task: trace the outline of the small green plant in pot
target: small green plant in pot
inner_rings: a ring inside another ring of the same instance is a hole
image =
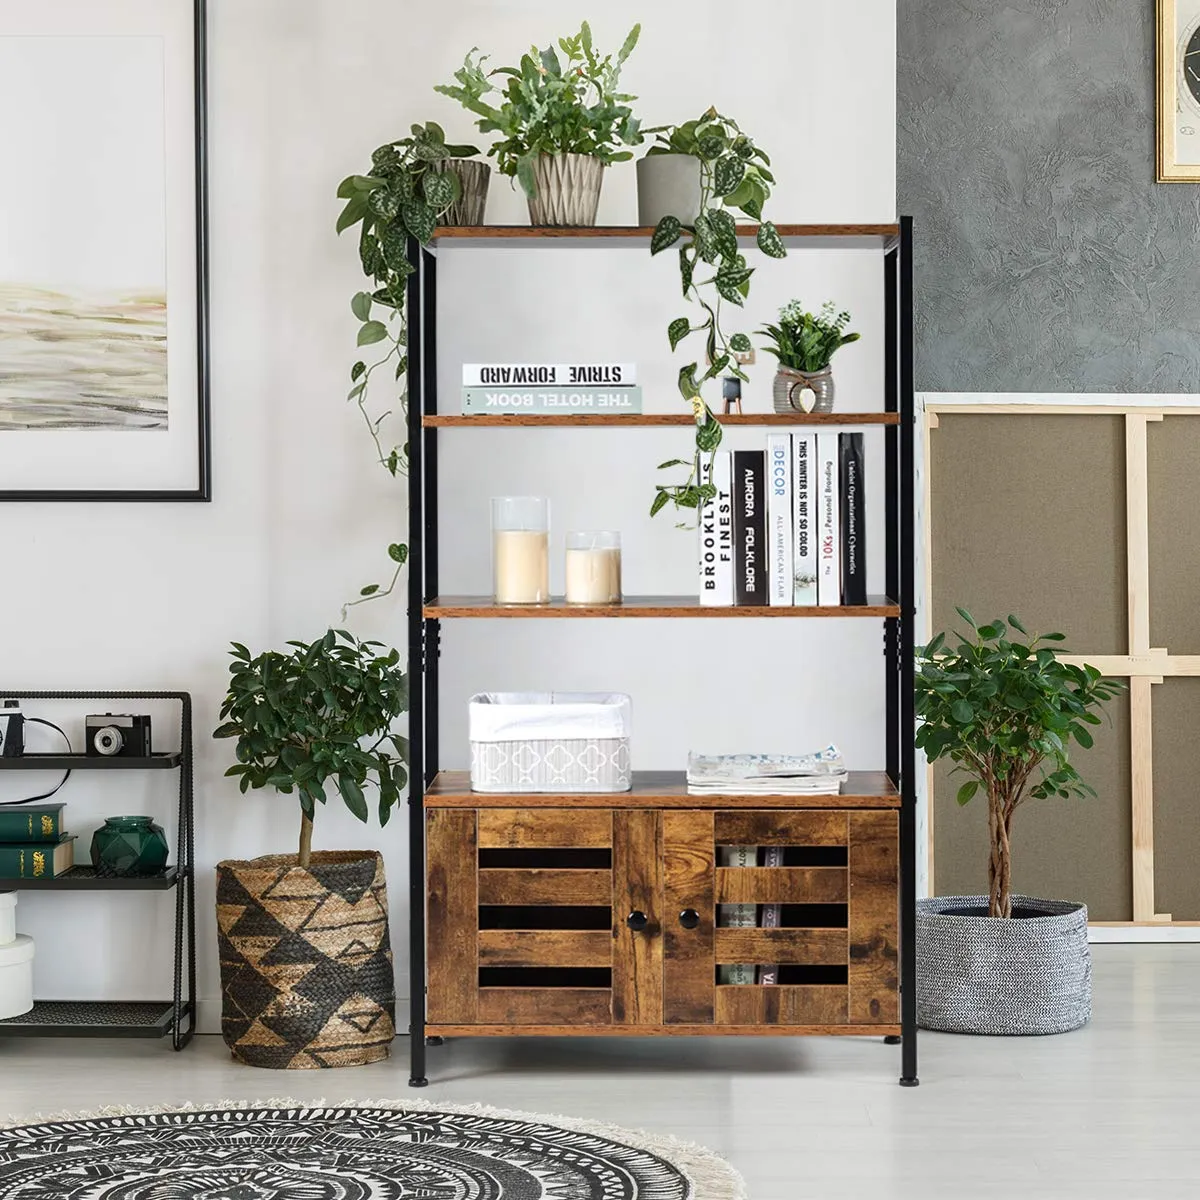
[[[528,198],[531,223],[536,226],[594,226],[604,172],[607,165],[633,158],[630,148],[643,142],[640,124],[629,105],[636,97],[618,90],[621,68],[637,44],[641,25],[634,25],[617,54],[601,55],[594,49],[590,25],[584,20],[578,33],[544,49],[532,47],[516,66],[484,70],[488,57],[473,49],[456,72],[454,85],[439,85],[435,90],[456,100],[479,117],[478,128],[485,133],[498,132],[502,137],[488,152],[496,158],[500,174],[516,178]],[[506,79],[502,87],[492,81],[497,75]],[[499,98],[494,104],[488,101],[494,92]]]
[[[806,311],[799,300],[792,300],[781,308],[777,324],[769,324],[760,332],[771,340],[765,348],[778,359],[778,368],[774,384],[773,401],[776,412],[832,412],[834,406],[835,390],[831,364],[832,357],[841,347],[859,340],[861,334],[845,332],[851,316],[847,311],[838,311],[833,301],[826,301],[817,315]]]
[[[408,681],[397,652],[333,629],[314,642],[288,642],[289,650],[253,654],[243,645],[234,643],[229,688],[214,737],[236,739],[236,763],[225,773],[238,779],[241,791],[269,788],[298,801],[301,817],[298,853],[217,864],[217,920],[223,996],[222,1033],[235,1059],[251,1065],[279,1068],[307,1068],[361,1065],[387,1057],[394,1034],[394,985],[383,858],[376,851],[313,851],[315,813],[335,795],[364,823],[374,807],[385,825],[407,782],[408,741],[392,728],[408,707]]]
[[[979,626],[968,611],[957,609],[970,631],[949,639],[942,633],[918,651],[916,682],[917,745],[932,762],[945,758],[968,777],[957,792],[958,804],[967,805],[980,793],[988,806],[988,895],[938,898],[917,902],[918,1016],[924,1027],[962,1032],[1015,1034],[1060,1032],[1078,1027],[1090,1018],[1091,998],[1086,906],[1013,894],[1012,885],[1012,830],[1015,813],[1029,801],[1074,800],[1096,795],[1069,760],[1070,742],[1089,749],[1094,744],[1090,728],[1101,723],[1100,709],[1123,688],[1091,666],[1064,662],[1060,657],[1061,632],[1032,636],[1014,615]]]

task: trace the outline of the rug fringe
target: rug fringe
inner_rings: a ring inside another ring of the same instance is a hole
[[[188,1103],[155,1107],[140,1105],[103,1106],[89,1111],[67,1111],[0,1120],[0,1130],[47,1122],[101,1119],[111,1117],[168,1115],[175,1113],[277,1109],[305,1111],[378,1108],[400,1112],[443,1112],[549,1124],[599,1137],[636,1149],[665,1156],[686,1175],[692,1190],[692,1200],[750,1200],[742,1176],[721,1156],[698,1144],[667,1135],[649,1134],[594,1120],[497,1108],[483,1104],[459,1104],[417,1100],[347,1100],[329,1105],[324,1099],[301,1101],[284,1096],[252,1101],[221,1100],[210,1104]]]

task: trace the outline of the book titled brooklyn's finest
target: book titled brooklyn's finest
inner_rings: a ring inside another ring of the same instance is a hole
[[[817,437],[817,576],[818,604],[822,606],[839,606],[841,602],[841,536],[840,531],[841,511],[839,475],[839,436],[837,432],[818,432]]]
[[[587,363],[559,364],[526,363],[522,364],[464,364],[462,370],[462,382],[464,386],[511,387],[628,387],[637,384],[636,364],[591,364]]]
[[[462,390],[462,411],[463,415],[506,414],[552,415],[578,413],[640,414],[642,410],[642,390],[640,386],[619,387],[609,386],[514,386],[464,386]]]
[[[12,805],[0,805],[0,844],[19,842],[55,842],[65,833],[63,813],[66,804],[60,803],[35,805],[31,807]]]
[[[733,604],[733,542],[731,476],[732,469],[731,452],[718,450],[712,457],[711,468],[707,456],[701,456],[701,482],[711,482],[716,492],[713,498],[702,505],[699,518],[699,554],[700,606],[729,606]]]
[[[27,880],[56,878],[72,868],[74,864],[74,837],[65,837],[57,841],[22,844],[0,845],[0,879]]]
[[[794,579],[792,603],[796,606],[812,606],[817,604],[816,516],[817,512],[816,471],[816,438],[814,433],[798,433],[792,435],[793,464],[792,473],[793,503],[793,532],[794,542],[793,561]]]
[[[864,439],[861,432],[840,433],[841,521],[841,579],[842,603],[846,605],[863,605],[867,604],[865,512],[863,476]]]
[[[733,474],[732,484],[734,551],[734,603],[740,606],[767,606],[768,560],[766,507],[766,457],[763,451],[735,451],[732,456]]]
[[[768,579],[769,587],[769,604],[773,606],[791,606],[793,602],[794,581],[793,558],[794,554],[792,480],[792,451],[790,434],[769,434],[767,450],[767,537],[769,553]]]

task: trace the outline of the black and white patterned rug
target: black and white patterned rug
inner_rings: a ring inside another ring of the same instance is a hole
[[[319,1108],[275,1102],[279,1107],[216,1107],[142,1113],[125,1112],[50,1119],[0,1130],[0,1196],[5,1200],[745,1200],[741,1179],[723,1160],[695,1146],[595,1124],[478,1108],[388,1103]]]

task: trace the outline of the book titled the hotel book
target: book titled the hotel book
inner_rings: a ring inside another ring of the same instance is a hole
[[[632,364],[582,364],[467,364],[463,366],[462,411],[465,415],[505,414],[552,415],[577,413],[640,414],[642,410],[642,391],[636,380],[636,366]]]

